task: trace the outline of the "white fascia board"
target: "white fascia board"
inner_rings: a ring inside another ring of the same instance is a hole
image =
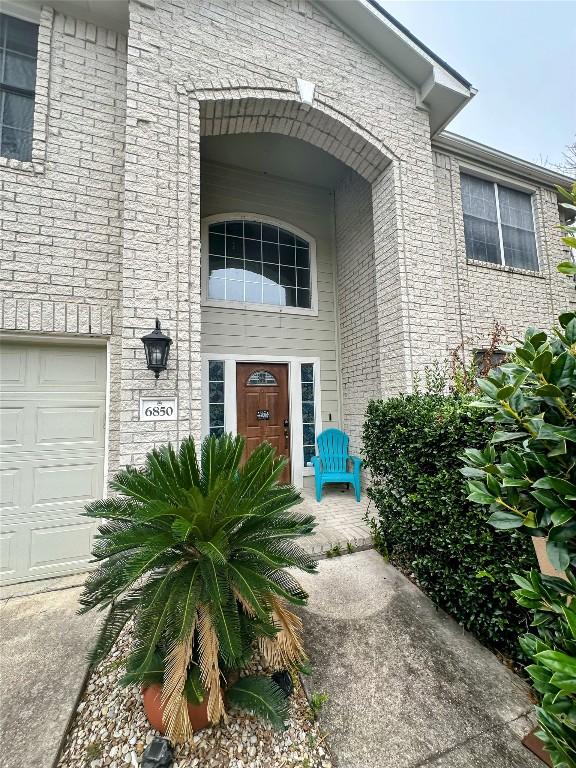
[[[448,132],[442,132],[433,139],[434,148],[447,151],[464,159],[469,159],[489,167],[506,171],[515,175],[550,187],[560,186],[569,187],[576,183],[576,179],[570,177],[555,170],[546,168],[459,135]]]
[[[405,34],[366,0],[314,0],[316,4],[322,12],[329,16],[355,38],[361,41],[387,66],[415,88],[417,105],[429,110],[432,135],[442,129],[475,94],[476,90],[462,82]]]

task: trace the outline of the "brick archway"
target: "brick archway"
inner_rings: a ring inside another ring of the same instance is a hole
[[[153,109],[134,110],[127,123],[121,334],[121,406],[131,422],[138,422],[138,396],[150,388],[149,377],[133,363],[140,353],[139,340],[158,315],[174,340],[168,372],[154,390],[178,395],[178,421],[158,426],[135,425],[133,430],[120,431],[117,455],[121,463],[136,463],[158,438],[179,441],[185,434],[200,436],[202,400],[200,369],[201,340],[200,249],[200,142],[201,136],[248,133],[277,133],[302,140],[328,153],[352,169],[354,177],[368,188],[363,195],[373,221],[365,242],[365,258],[372,264],[370,282],[375,292],[372,304],[370,345],[374,346],[373,367],[378,369],[378,394],[392,394],[409,388],[414,368],[430,360],[430,348],[444,350],[441,274],[436,268],[435,241],[435,203],[431,164],[419,144],[399,156],[383,142],[377,126],[361,123],[358,115],[345,114],[345,107],[321,89],[302,88],[302,82],[263,79],[256,75],[248,81],[228,80],[181,82],[165,91],[166,108],[161,122]],[[435,327],[422,334],[412,319],[434,316]],[[366,314],[361,293],[356,327],[366,327]],[[352,360],[349,368],[362,373],[361,361]],[[349,346],[362,355],[362,346],[351,338]],[[357,206],[357,197],[351,194],[351,207]]]
[[[199,100],[200,110],[200,131],[202,136],[212,136],[228,134],[265,133],[279,134],[302,140],[328,153],[355,171],[370,183],[374,182],[391,162],[392,157],[378,140],[352,124],[342,116],[336,117],[320,105],[311,107],[303,105],[297,98],[288,99],[272,98],[268,96],[263,98],[245,97],[228,99],[221,101],[209,99]]]

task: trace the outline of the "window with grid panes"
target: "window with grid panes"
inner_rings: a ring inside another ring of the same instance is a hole
[[[208,239],[208,299],[257,305],[281,306],[311,309],[311,277],[310,246],[309,242],[282,227],[254,220],[229,220],[210,224]]]
[[[531,195],[502,185],[466,174],[461,174],[461,189],[464,219],[466,250],[469,259],[535,271],[539,270]]]
[[[0,13],[0,156],[29,162],[32,155],[32,138],[37,56],[38,25]]]

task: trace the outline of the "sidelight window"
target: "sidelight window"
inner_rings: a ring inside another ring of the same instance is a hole
[[[208,385],[209,389],[209,434],[217,436],[223,435],[225,430],[225,409],[224,405],[225,401],[224,388],[224,361],[210,360],[209,363]]]
[[[314,365],[311,363],[301,364],[301,382],[302,404],[303,440],[303,450],[304,466],[308,466],[315,453],[316,423],[314,388]]]

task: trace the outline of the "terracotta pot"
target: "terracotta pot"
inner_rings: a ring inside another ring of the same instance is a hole
[[[547,537],[532,537],[533,544],[537,557],[541,573],[545,575],[566,579],[564,572],[556,570],[551,564],[546,551]]]
[[[144,710],[151,726],[163,734],[166,732],[163,724],[163,710],[161,700],[162,686],[157,683],[142,689]],[[207,709],[207,696],[202,703],[198,704],[188,703],[188,712],[191,724],[194,731],[199,730],[209,725]]]

